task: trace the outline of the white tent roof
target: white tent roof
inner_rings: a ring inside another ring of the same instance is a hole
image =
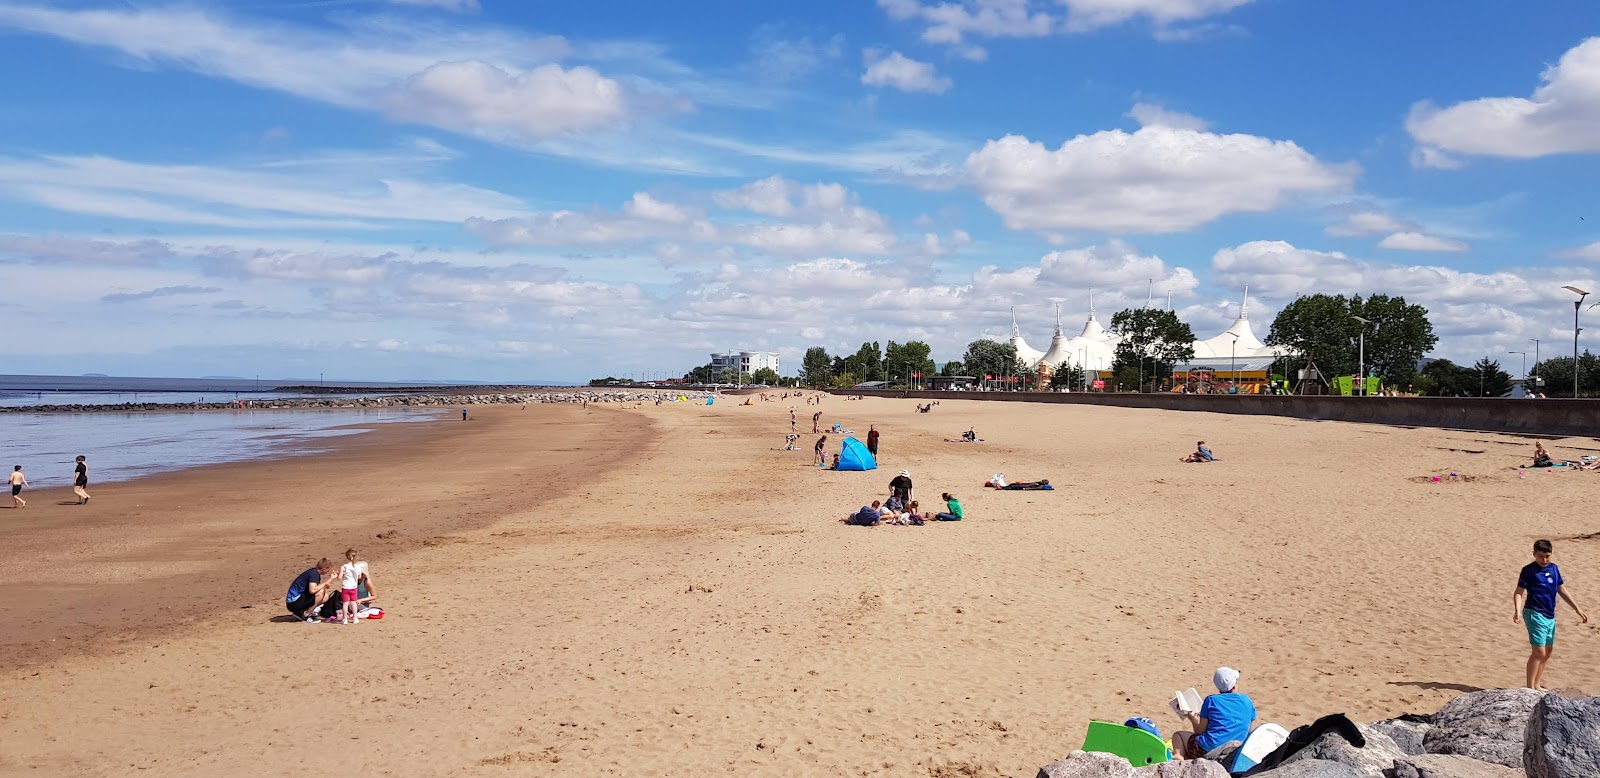
[[[1056,366],[1064,362],[1080,365],[1086,369],[1108,370],[1115,358],[1115,347],[1119,337],[1105,330],[1096,318],[1091,289],[1090,310],[1082,332],[1077,336],[1065,339],[1058,308],[1056,329],[1047,353],[1030,347],[1023,339],[1013,311],[1013,330],[1010,342],[1016,349],[1019,362],[1031,368],[1044,364]],[[1255,334],[1249,322],[1247,310],[1248,288],[1246,288],[1246,305],[1242,305],[1237,319],[1223,332],[1211,338],[1194,342],[1194,364],[1213,363],[1219,360],[1269,360],[1280,355],[1279,349],[1265,345]]]
[[[1013,325],[1012,335],[1009,342],[1015,348],[1017,361],[1022,364],[1029,367],[1036,366],[1046,353],[1028,346],[1021,336],[1014,309],[1012,309]]]
[[[1058,303],[1056,309],[1056,326],[1050,347],[1042,359],[1042,363],[1054,366],[1058,365],[1065,361],[1072,362],[1072,349],[1068,346],[1069,340],[1065,337],[1060,315],[1060,308]]]

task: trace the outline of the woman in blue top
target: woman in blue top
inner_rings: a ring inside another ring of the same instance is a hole
[[[1182,714],[1194,728],[1192,732],[1178,732],[1174,734],[1174,754],[1176,759],[1199,759],[1219,746],[1235,741],[1243,742],[1249,735],[1257,711],[1249,697],[1237,692],[1236,687],[1240,675],[1237,670],[1222,666],[1214,673],[1213,682],[1219,693],[1206,697],[1198,712],[1186,712]]]

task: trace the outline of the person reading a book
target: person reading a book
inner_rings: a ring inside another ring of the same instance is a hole
[[[1249,697],[1236,691],[1240,674],[1237,670],[1227,667],[1219,667],[1214,674],[1213,682],[1219,693],[1206,697],[1197,710],[1190,710],[1191,702],[1180,695],[1173,702],[1180,716],[1190,723],[1193,732],[1176,731],[1173,737],[1175,759],[1199,759],[1218,747],[1233,741],[1244,741],[1249,735],[1257,711]]]

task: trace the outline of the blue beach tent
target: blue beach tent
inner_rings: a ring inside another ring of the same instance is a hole
[[[842,444],[838,467],[838,471],[863,471],[877,469],[876,460],[863,443],[852,437],[845,437]]]

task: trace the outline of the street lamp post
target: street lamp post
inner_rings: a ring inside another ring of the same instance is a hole
[[[1578,295],[1578,299],[1574,303],[1574,355],[1573,398],[1578,399],[1579,377],[1578,347],[1580,330],[1579,323],[1579,312],[1583,301],[1590,292],[1583,290],[1572,285],[1564,285],[1563,288]]]
[[[1527,394],[1527,364],[1526,360],[1527,356],[1527,351],[1508,351],[1507,354],[1520,354],[1522,357],[1522,373],[1521,377],[1524,387],[1524,393]]]
[[[1360,382],[1362,396],[1368,396],[1367,386],[1366,386],[1364,366],[1364,336],[1366,327],[1370,324],[1370,320],[1357,316],[1352,315],[1351,318],[1361,322],[1361,327],[1358,340],[1358,378]]]
[[[1534,365],[1534,370],[1537,370],[1539,363],[1539,347],[1540,339],[1534,338],[1536,339],[1531,339],[1535,346],[1534,358],[1535,356]],[[1536,390],[1539,383],[1537,376],[1535,376],[1533,382]]]

